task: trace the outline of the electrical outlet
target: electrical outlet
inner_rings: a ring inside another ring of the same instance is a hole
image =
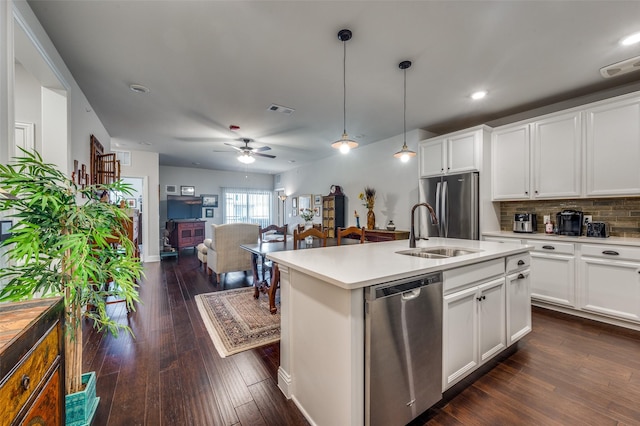
[[[550,215],[543,215],[543,218],[544,224],[550,223]]]
[[[592,215],[585,215],[584,218],[584,225],[588,225],[587,224],[592,222]]]

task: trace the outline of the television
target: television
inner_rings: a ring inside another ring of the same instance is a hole
[[[202,216],[202,197],[196,196],[179,196],[167,195],[167,219],[171,220],[200,219]]]

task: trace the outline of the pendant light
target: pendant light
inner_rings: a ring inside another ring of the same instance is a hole
[[[346,41],[350,40],[352,36],[352,32],[347,29],[343,29],[338,32],[338,39],[343,42],[343,133],[341,139],[331,144],[334,149],[339,149],[341,153],[346,154],[352,149],[357,147],[358,143],[350,139],[346,131]]]
[[[399,158],[403,162],[407,162],[411,158],[416,156],[416,152],[409,150],[406,141],[406,99],[407,95],[406,86],[406,70],[411,67],[412,63],[409,61],[403,61],[399,64],[399,68],[404,71],[404,92],[403,115],[403,145],[400,151],[396,152],[394,155],[395,158]]]

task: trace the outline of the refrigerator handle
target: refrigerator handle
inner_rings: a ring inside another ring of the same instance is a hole
[[[441,228],[440,237],[448,237],[448,202],[447,204],[448,197],[448,183],[446,180],[443,182],[442,197],[442,212],[440,222],[441,220]]]
[[[435,210],[437,221],[438,219],[438,229],[440,229],[441,216],[440,212],[441,190],[441,182],[436,183],[436,197],[435,195],[436,203]],[[433,217],[430,218],[432,226],[433,225],[435,225],[433,221]]]

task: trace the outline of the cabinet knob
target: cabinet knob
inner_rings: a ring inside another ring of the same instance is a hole
[[[538,190],[535,190],[535,194],[538,194],[539,193]]]
[[[528,195],[530,193],[527,191],[525,191],[525,195]]]
[[[521,266],[525,264],[526,263],[522,260],[519,260],[517,263],[518,266]]]
[[[517,277],[517,279],[523,279],[526,277],[522,274],[519,274]]]
[[[25,375],[22,376],[21,382],[21,386],[26,392],[29,388],[30,384],[30,380],[29,376],[25,374]]]

